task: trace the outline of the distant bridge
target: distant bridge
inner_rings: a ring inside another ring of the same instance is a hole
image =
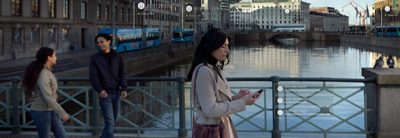
[[[273,40],[279,38],[289,38],[287,37],[294,38],[298,38],[301,40],[313,41],[314,40],[321,40],[323,41],[327,40],[340,41],[340,36],[343,34],[339,33],[335,33],[315,32],[275,32],[255,31],[249,31],[247,32],[239,32],[235,33],[235,40],[236,42],[241,41],[262,41]]]

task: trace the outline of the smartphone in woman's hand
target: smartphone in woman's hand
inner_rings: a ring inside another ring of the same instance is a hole
[[[256,92],[257,94],[252,97],[257,98],[260,94],[261,96],[261,94],[263,91],[263,89],[261,89]]]

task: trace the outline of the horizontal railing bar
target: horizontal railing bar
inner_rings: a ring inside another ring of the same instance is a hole
[[[317,78],[307,78],[302,77],[298,78],[290,77],[279,77],[279,81],[317,81],[334,82],[373,82],[377,79],[374,78],[362,79],[341,78],[327,78],[323,77]],[[228,81],[272,81],[271,77],[236,77],[234,78],[227,78]]]
[[[291,133],[297,134],[295,133],[300,134],[304,133],[302,134],[308,134],[315,133],[320,134],[321,132],[325,132],[323,131],[287,131],[283,130],[280,132],[284,132],[288,134],[293,134]],[[354,132],[346,131],[332,131],[327,134],[365,134],[365,132],[358,132],[352,131]]]
[[[360,79],[342,78],[333,78],[319,77],[315,78],[305,77],[279,77],[279,81],[315,81],[336,82],[373,82],[377,79],[375,78]],[[177,77],[172,78],[168,77],[164,78],[152,77],[130,77],[126,79],[132,81],[176,81],[181,78]],[[227,78],[228,81],[272,81],[271,77],[235,77],[233,78]],[[58,78],[59,81],[89,81],[89,78],[85,77],[73,77],[69,78],[62,77],[64,78]],[[21,80],[21,78],[19,77],[14,77],[12,78],[0,78],[0,81],[4,81]]]
[[[18,80],[22,80],[22,78],[20,77],[10,77],[6,78],[0,78],[0,81],[7,81]]]
[[[128,77],[127,80],[130,81],[177,81],[181,78],[177,77],[173,78],[169,77],[164,78],[154,77]],[[89,81],[89,78],[58,78],[59,81]]]

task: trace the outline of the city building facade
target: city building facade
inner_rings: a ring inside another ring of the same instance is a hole
[[[201,24],[200,28],[201,32],[206,32],[208,29],[213,27],[218,28],[222,28],[221,15],[222,17],[221,3],[223,3],[219,0],[201,0]]]
[[[332,7],[311,7],[310,10],[310,12],[321,13],[325,14],[336,15],[340,14],[338,10]]]
[[[229,30],[231,29],[230,12],[230,4],[238,3],[237,2],[237,0],[220,0],[221,2],[220,6],[221,12],[221,24],[222,24],[221,26],[222,30]]]
[[[374,9],[375,14],[374,19],[374,25],[377,26],[385,26],[396,25],[400,25],[399,2],[399,0],[375,0],[374,5],[375,8]],[[385,8],[387,6],[391,9],[388,11],[386,11]]]
[[[115,1],[115,26],[119,28],[140,28],[145,27],[160,28],[161,32],[160,37],[164,40],[170,40],[173,28],[183,27],[183,7],[186,1],[182,0],[87,0],[0,0],[0,60],[16,59],[27,57],[32,57],[40,47],[50,47],[55,49],[57,53],[61,53],[76,50],[95,48],[94,37],[101,28],[106,27],[111,27],[113,10],[112,9],[113,2]],[[142,11],[136,6],[140,2],[144,2],[146,6]],[[184,22],[188,27],[193,26],[193,22]]]
[[[254,0],[251,2],[241,2],[234,4],[230,4],[230,11],[231,23],[235,31],[242,30],[273,30],[274,26],[291,25],[300,25],[305,26],[305,30],[309,30],[310,25],[309,14],[309,8],[310,4],[299,0],[282,0],[278,2],[275,0]]]
[[[338,12],[334,12],[338,10],[333,10],[330,12],[327,10],[319,10],[321,9],[328,9],[331,7],[326,7],[322,8],[317,8],[318,10],[314,10],[313,8],[310,12],[310,31],[319,32],[343,32],[347,30],[348,28],[349,20],[348,16],[343,15]]]

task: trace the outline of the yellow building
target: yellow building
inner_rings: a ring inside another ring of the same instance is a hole
[[[375,5],[375,22],[376,22],[375,26],[385,26],[396,25],[400,25],[399,10],[399,0],[375,0],[374,7]],[[385,9],[385,7],[389,7],[391,9],[387,12]]]

